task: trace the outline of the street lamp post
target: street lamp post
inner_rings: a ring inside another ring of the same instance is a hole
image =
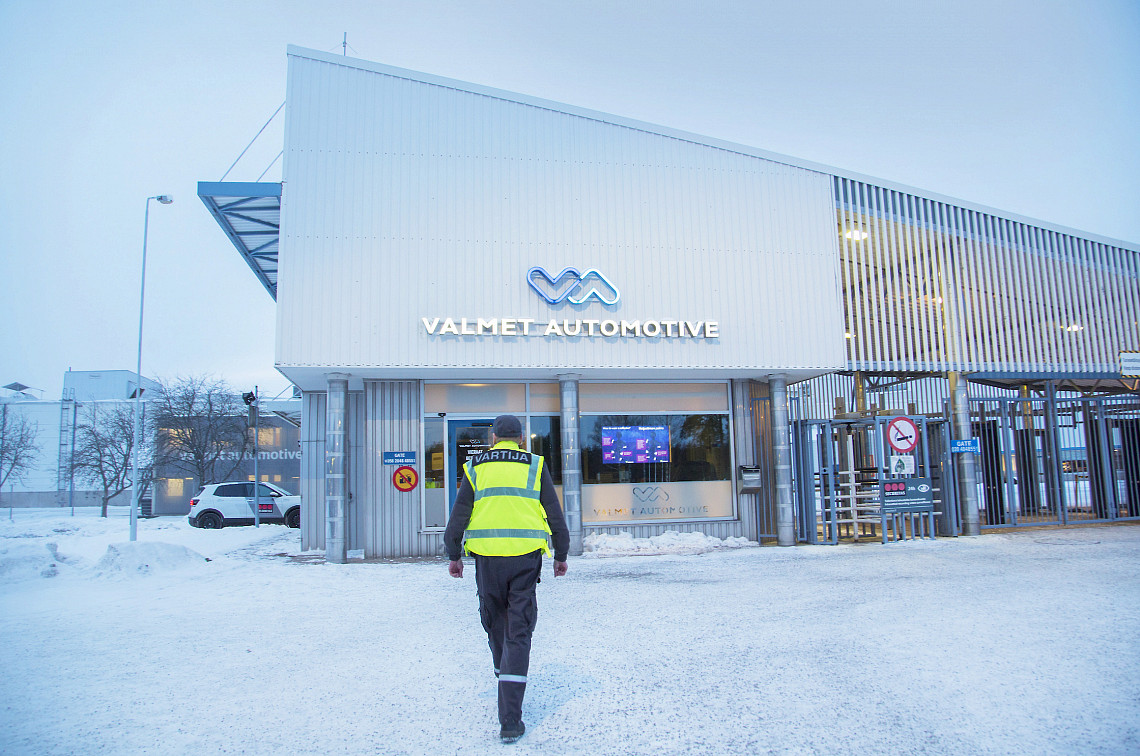
[[[145,295],[146,254],[149,216],[149,201],[156,200],[161,204],[172,204],[173,198],[168,195],[155,195],[147,198],[144,219],[144,233],[142,263],[140,282],[140,307],[138,345],[136,371],[136,385],[134,395],[134,435],[132,445],[132,490],[130,518],[130,530],[129,541],[137,541],[137,521],[142,488],[140,484],[139,456],[142,439],[142,430],[141,401],[142,389],[141,362],[143,331],[143,318]]]

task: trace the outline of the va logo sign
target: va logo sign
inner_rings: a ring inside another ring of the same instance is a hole
[[[571,267],[566,268],[553,277],[541,267],[535,267],[528,270],[527,281],[539,296],[552,305],[566,300],[573,304],[583,304],[593,298],[605,305],[614,305],[619,302],[620,292],[599,270],[591,268],[583,272]]]

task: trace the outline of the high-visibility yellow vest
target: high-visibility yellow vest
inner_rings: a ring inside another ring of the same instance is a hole
[[[540,498],[543,457],[520,450],[516,442],[501,441],[488,451],[480,453],[465,463],[464,470],[474,493],[473,509],[466,531],[465,552],[489,556],[512,556],[526,554],[538,550],[549,554],[547,537],[551,532]]]

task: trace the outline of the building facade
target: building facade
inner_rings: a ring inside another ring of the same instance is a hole
[[[340,561],[348,548],[373,556],[437,555],[463,461],[489,441],[490,419],[507,411],[523,418],[531,449],[546,456],[561,491],[576,548],[588,533],[624,530],[643,537],[670,529],[796,542],[808,526],[805,497],[820,495],[802,488],[804,443],[795,409],[805,388],[838,374],[851,376],[850,402],[824,414],[875,416],[864,391],[887,379],[944,379],[944,405],[932,411],[969,438],[968,381],[989,379],[1008,399],[1036,382],[1099,381],[1126,392],[1120,353],[1139,348],[1138,248],[755,149],[489,88],[293,47],[290,51],[282,184],[200,184],[198,193],[277,304],[276,367],[303,391],[301,438],[302,543]],[[971,533],[978,505],[962,492],[966,514],[946,524]],[[746,479],[742,467],[763,472],[761,483]],[[395,472],[411,467],[414,488]],[[973,460],[955,459],[964,475]]]
[[[0,399],[10,411],[28,419],[36,427],[38,451],[33,469],[18,481],[9,481],[2,493],[4,505],[20,507],[95,506],[102,504],[101,492],[79,476],[70,475],[76,428],[91,422],[93,417],[103,418],[109,413],[131,411],[138,377],[134,372],[125,370],[85,371],[68,370],[64,376],[61,400],[38,400],[26,392],[14,391]],[[143,376],[142,406],[145,413],[161,389],[161,384]],[[114,505],[129,504],[130,489],[112,499]]]

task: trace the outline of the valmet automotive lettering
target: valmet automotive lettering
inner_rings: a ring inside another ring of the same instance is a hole
[[[422,317],[422,323],[428,335],[483,336],[506,336],[650,338],[694,338],[719,339],[719,321],[705,320],[692,321],[663,319],[657,320],[577,319],[552,319],[545,321],[534,318],[434,318]]]

